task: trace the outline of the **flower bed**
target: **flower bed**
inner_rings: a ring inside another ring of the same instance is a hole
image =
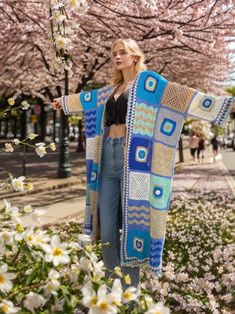
[[[193,313],[197,314],[202,313],[221,313],[228,314],[232,312],[232,284],[234,284],[235,264],[235,245],[232,238],[232,226],[234,226],[234,216],[235,200],[233,196],[227,194],[203,193],[203,191],[188,191],[188,196],[173,198],[167,228],[166,243],[165,247],[163,275],[161,280],[145,278],[144,283],[145,288],[158,300],[161,300],[171,305],[172,313],[178,314],[189,313]]]

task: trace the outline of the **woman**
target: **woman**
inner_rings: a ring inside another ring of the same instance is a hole
[[[145,70],[143,55],[136,42],[130,39],[117,39],[112,46],[111,54],[114,70],[111,84],[100,89],[62,97],[54,100],[53,105],[54,109],[63,109],[66,115],[84,110],[85,114],[87,182],[86,213],[84,225],[84,231],[96,239],[100,234],[102,242],[110,242],[111,247],[103,247],[104,262],[107,267],[111,269],[121,264],[123,271],[131,276],[132,285],[139,285],[139,265],[148,264],[154,273],[159,274],[161,270],[162,256],[174,168],[175,153],[185,117],[189,116],[206,119],[220,125],[223,124],[233,105],[231,98],[208,96],[190,88],[169,82],[161,76],[154,72]],[[118,219],[120,215],[119,206],[121,202],[122,223],[121,247],[119,252],[120,240]]]
[[[189,141],[190,152],[192,157],[193,161],[196,161],[196,155],[195,155],[197,150],[198,150],[199,139],[196,133],[194,132],[193,131]]]
[[[198,144],[197,155],[197,159],[200,164],[201,160],[202,162],[204,158],[205,144],[205,139],[203,134],[199,134]]]

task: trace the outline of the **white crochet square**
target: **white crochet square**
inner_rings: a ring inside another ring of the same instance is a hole
[[[211,122],[216,119],[220,111],[224,101],[224,97],[218,96],[220,97],[215,97],[199,92],[198,92],[193,99],[190,105],[189,109],[188,114],[194,117],[206,120]]]
[[[148,201],[149,199],[150,179],[150,175],[147,173],[134,172],[130,172],[130,190],[129,195],[130,199],[139,200],[144,200]]]
[[[86,159],[93,160],[94,158],[94,150],[95,144],[94,146],[95,142],[95,138],[86,138]]]

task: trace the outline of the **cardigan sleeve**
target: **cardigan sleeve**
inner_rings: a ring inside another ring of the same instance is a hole
[[[205,120],[221,126],[224,126],[231,111],[233,107],[234,99],[233,97],[215,96],[203,93],[189,87],[172,82],[168,82],[164,90],[162,99],[161,100],[161,104],[183,114],[185,116],[193,118]]]
[[[207,121],[223,127],[227,121],[227,119],[234,106],[234,98],[226,96],[216,96],[207,94],[194,90],[194,94],[191,100],[189,105],[187,114],[189,117],[206,120]]]
[[[81,93],[76,93],[78,94],[73,94],[66,96],[62,96],[61,100],[62,102],[62,108],[65,114],[65,115],[69,115],[84,111],[83,110],[83,108],[81,100]]]

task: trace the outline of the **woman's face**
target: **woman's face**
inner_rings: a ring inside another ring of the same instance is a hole
[[[136,56],[131,55],[126,51],[123,43],[118,43],[113,47],[112,60],[114,65],[117,70],[122,70],[130,68],[132,68],[137,58]]]

